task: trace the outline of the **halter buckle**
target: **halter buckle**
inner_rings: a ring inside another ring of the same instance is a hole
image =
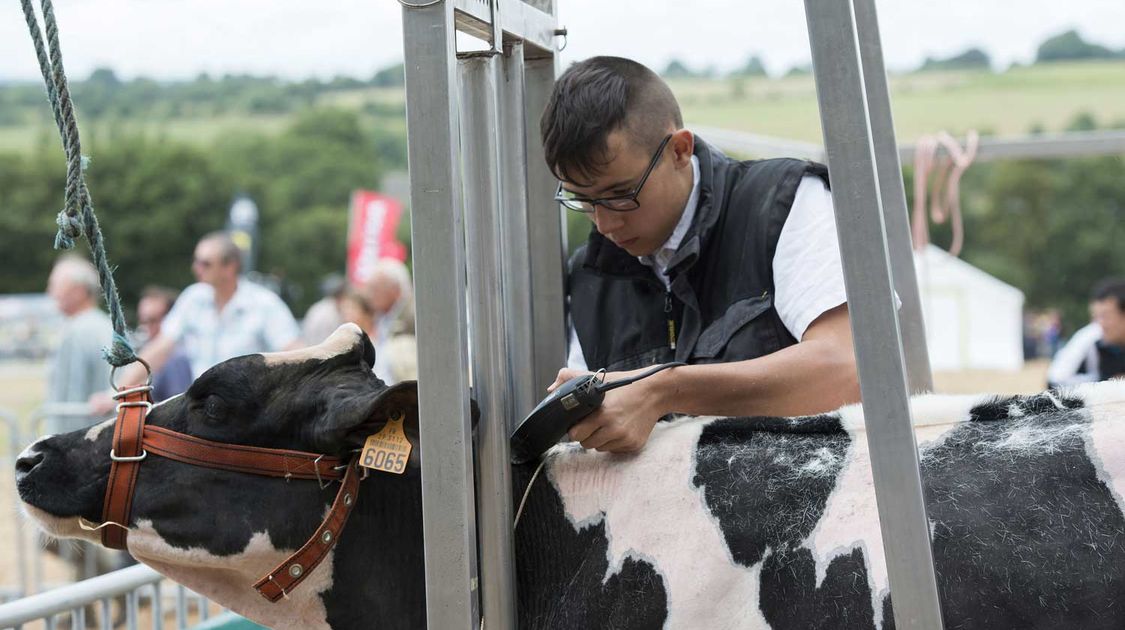
[[[137,456],[117,456],[114,449],[111,449],[110,456],[111,460],[118,462],[140,462],[147,458],[147,451],[142,449],[142,453]]]

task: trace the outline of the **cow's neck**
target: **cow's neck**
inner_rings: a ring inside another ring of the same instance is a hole
[[[416,470],[409,470],[401,476],[375,472],[362,483],[358,501],[334,553],[333,587],[321,595],[331,627],[336,630],[382,627],[425,628],[425,595],[420,476]]]

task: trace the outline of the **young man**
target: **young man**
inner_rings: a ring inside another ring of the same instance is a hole
[[[1106,380],[1125,376],[1125,279],[1109,279],[1101,282],[1093,289],[1090,302],[1091,323],[1075,332],[1067,343],[1054,357],[1048,371],[1048,386],[1055,387]]]
[[[557,198],[569,209],[587,213],[595,224],[588,241],[571,259],[568,288],[572,328],[570,358],[551,388],[589,369],[607,369],[610,381],[645,367],[674,360],[689,363],[608,393],[601,409],[571,429],[571,437],[587,448],[616,452],[636,451],[644,445],[657,419],[670,413],[730,415],[798,415],[822,412],[859,400],[859,390],[826,168],[791,159],[736,162],[684,129],[678,105],[668,86],[648,68],[625,58],[596,57],[574,65],[559,78],[540,123],[548,165],[560,180]]]

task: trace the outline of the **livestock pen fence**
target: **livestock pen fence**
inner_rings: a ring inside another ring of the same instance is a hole
[[[17,454],[41,433],[44,419],[49,416],[89,417],[86,406],[79,404],[57,404],[38,407],[24,416],[0,407],[0,441],[6,440],[7,447],[0,457],[0,490],[0,499],[7,511],[0,528],[0,557],[8,569],[0,580],[0,629],[31,630],[65,628],[133,629],[143,628],[183,630],[187,628],[236,627],[237,619],[200,595],[168,580],[150,568],[138,565],[97,576],[100,548],[88,542],[61,541],[55,553],[46,551],[45,538],[21,515],[12,471]]]

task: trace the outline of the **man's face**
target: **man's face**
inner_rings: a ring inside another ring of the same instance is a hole
[[[196,246],[192,265],[192,269],[197,281],[215,286],[226,283],[233,279],[235,275],[233,262],[223,262],[222,257],[222,249],[219,243],[212,241],[202,241]]]
[[[1120,307],[1116,298],[1111,297],[1093,302],[1091,309],[1094,321],[1103,329],[1103,341],[1110,344],[1121,346],[1125,346],[1125,314]]]
[[[164,300],[156,297],[145,297],[139,301],[137,309],[138,328],[144,335],[146,339],[151,339],[159,335],[161,322],[168,310],[168,306]]]
[[[680,130],[668,142],[638,196],[639,208],[625,212],[609,210],[599,205],[591,215],[598,232],[633,256],[651,255],[669,238],[681,216],[692,185],[691,157],[693,146],[693,137],[690,131]],[[610,161],[591,182],[562,182],[565,189],[583,198],[605,198],[630,193],[636,188],[652,159],[656,146],[637,147],[625,131],[617,129],[607,137],[607,155]]]
[[[76,314],[81,311],[83,306],[88,300],[88,295],[85,289],[65,276],[67,275],[57,268],[51,272],[48,281],[47,292],[61,312],[68,317]]]

